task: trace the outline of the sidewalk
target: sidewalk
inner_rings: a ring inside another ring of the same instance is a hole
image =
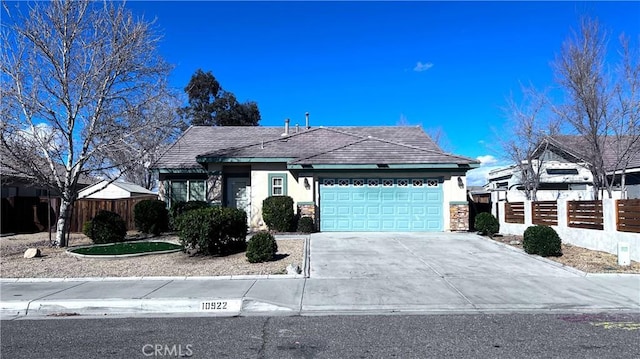
[[[271,313],[298,314],[301,306],[302,292],[305,281],[301,276],[270,276],[204,277],[110,278],[38,279],[0,280],[0,313],[3,319],[19,316],[76,315],[143,314],[182,313],[200,313],[204,315],[216,315],[233,316],[252,313]]]
[[[553,313],[625,311],[640,312],[640,274],[588,274],[543,258],[531,256],[472,234],[410,234],[406,233],[376,234],[314,234],[304,272],[309,275],[280,275],[258,276],[35,279],[0,279],[0,314],[2,318],[84,315],[89,316],[122,315],[158,315],[175,314],[213,316],[375,314],[504,313]]]
[[[414,278],[386,278],[362,279],[328,278],[316,279],[281,275],[283,276],[232,278],[226,277],[198,278],[173,277],[169,278],[112,278],[49,280],[0,280],[1,297],[0,314],[1,318],[83,315],[87,316],[165,314],[192,314],[209,316],[371,314],[402,313],[406,314],[429,313],[564,312],[640,311],[640,275],[589,275],[570,278],[558,277],[498,278],[490,282],[479,283],[471,278],[432,278],[425,280]]]

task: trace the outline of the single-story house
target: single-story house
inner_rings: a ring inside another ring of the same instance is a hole
[[[106,181],[101,181],[85,188],[78,193],[78,199],[88,198],[93,199],[117,199],[144,196],[151,196],[156,195],[156,193],[136,184],[124,181],[116,181],[109,183]]]
[[[421,128],[404,126],[382,127],[296,127],[290,130],[287,121],[285,127],[226,127],[192,126],[160,157],[153,167],[159,173],[159,197],[170,205],[176,201],[205,200],[211,203],[243,209],[247,212],[251,229],[265,229],[261,211],[263,200],[270,196],[286,195],[292,197],[300,215],[314,218],[317,228],[322,231],[443,231],[468,229],[468,206],[466,188],[466,171],[479,166],[476,160],[443,152]]]
[[[593,176],[590,170],[591,164],[584,148],[585,142],[584,137],[563,135],[545,138],[534,155],[535,159],[534,168],[540,168],[540,182],[536,196],[538,200],[555,200],[559,199],[578,200],[592,200],[594,196],[594,185]],[[603,158],[609,181],[614,181],[614,198],[640,198],[640,151],[636,150],[627,155],[629,160],[625,167],[621,161],[623,150],[621,144],[625,139],[616,139],[612,137],[603,138],[601,146],[604,150]],[[494,204],[499,201],[519,202],[526,199],[520,169],[516,164],[511,166],[494,170],[489,173],[489,182],[486,187],[492,194],[491,200]],[[624,171],[625,193],[622,193],[621,180]]]

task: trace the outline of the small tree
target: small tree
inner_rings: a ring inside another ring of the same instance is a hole
[[[78,183],[82,176],[99,175],[113,180],[134,166],[141,156],[164,141],[164,130],[174,118],[155,118],[152,111],[140,111],[161,106],[174,98],[166,83],[171,67],[158,55],[157,48],[160,38],[149,22],[135,18],[123,3],[76,0],[54,0],[49,2],[30,2],[28,15],[22,14],[17,6],[11,10],[5,6],[8,15],[13,21],[4,24],[0,42],[1,93],[0,122],[0,163],[8,168],[58,192],[61,198],[55,243],[62,247],[67,246],[66,237],[73,205],[77,197]],[[141,133],[154,133],[151,141],[138,148],[137,156],[131,156],[131,145]]]

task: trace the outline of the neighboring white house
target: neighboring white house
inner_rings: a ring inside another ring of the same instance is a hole
[[[551,201],[560,199],[575,200],[593,200],[593,187],[592,174],[583,163],[568,163],[560,161],[544,161],[540,173],[540,185],[536,193],[537,201]],[[521,173],[518,166],[514,165],[508,167],[494,170],[489,173],[489,181],[487,188],[491,194],[491,202],[495,203],[500,201],[519,202],[527,200],[523,185]],[[533,168],[538,168],[536,163]]]
[[[537,200],[541,201],[562,199],[571,200],[594,200],[593,176],[589,168],[590,164],[583,153],[584,140],[578,136],[556,136],[547,138],[540,147],[533,164],[535,170],[540,169],[539,187],[536,193]],[[616,154],[619,150],[613,138],[605,138],[602,144],[604,151],[604,162],[608,178],[616,184],[613,191],[613,199],[628,198],[640,198],[640,156],[631,154],[624,172],[625,194],[621,190],[621,162]],[[492,204],[500,201],[521,202],[527,199],[523,184],[521,172],[517,164],[507,167],[494,170],[489,173],[489,182],[485,187],[491,194]]]
[[[155,195],[157,194],[145,188],[135,184],[127,182],[120,182],[116,181],[106,185],[107,181],[101,181],[84,189],[79,192],[78,199],[86,198],[97,199],[117,199],[144,196]]]

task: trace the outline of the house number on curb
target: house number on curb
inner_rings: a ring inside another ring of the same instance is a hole
[[[240,311],[241,305],[241,300],[212,300],[208,301],[204,301],[200,302],[199,310],[202,311],[225,312],[236,312]]]

